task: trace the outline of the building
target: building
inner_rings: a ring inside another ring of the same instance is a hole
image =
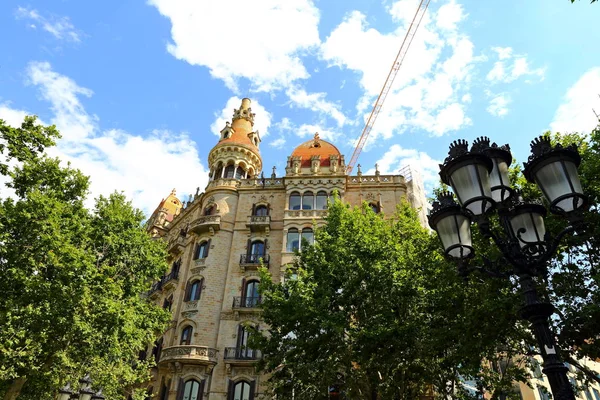
[[[260,323],[257,268],[262,258],[275,280],[282,279],[286,266],[292,262],[295,250],[301,246],[301,237],[312,242],[314,229],[324,222],[328,198],[337,190],[344,202],[357,206],[366,201],[376,211],[391,214],[402,199],[406,199],[419,210],[422,223],[426,226],[425,198],[417,180],[406,180],[402,175],[363,175],[359,167],[356,176],[347,175],[344,157],[334,145],[315,136],[297,147],[288,158],[284,176],[277,176],[276,171],[265,177],[259,147],[261,141],[259,133],[253,129],[254,119],[249,99],[243,99],[239,109],[234,110],[232,121],[223,128],[220,139],[209,153],[210,178],[206,189],[183,204],[176,196],[175,191],[162,201],[149,220],[150,233],[167,241],[172,270],[153,286],[149,296],[173,313],[172,326],[157,343],[153,350],[158,366],[151,385],[152,399],[169,400],[229,399],[250,400],[263,392],[265,377],[255,374],[254,365],[260,354],[246,345],[248,337],[245,326]]]

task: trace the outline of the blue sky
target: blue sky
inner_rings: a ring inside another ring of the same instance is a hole
[[[296,146],[319,132],[321,137],[336,144],[349,160],[373,103],[382,86],[417,6],[418,0],[348,1],[335,0],[183,1],[168,0],[83,2],[77,1],[28,1],[4,0],[0,7],[0,118],[18,125],[25,114],[37,114],[44,123],[55,123],[64,135],[53,153],[69,161],[92,177],[94,195],[123,189],[142,209],[149,211],[175,187],[182,198],[207,184],[207,154],[242,97],[250,97],[262,139],[261,150],[266,173],[274,166],[283,175],[286,159]],[[358,163],[369,173],[377,162],[383,173],[395,173],[407,163],[421,172],[429,189],[437,182],[437,163],[446,156],[448,145],[457,138],[472,140],[483,134],[500,143],[510,143],[516,159],[525,160],[531,139],[545,130],[590,131],[597,122],[591,108],[600,112],[600,32],[596,28],[600,5],[564,0],[433,0]]]

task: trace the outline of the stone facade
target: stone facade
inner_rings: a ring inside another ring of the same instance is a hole
[[[250,100],[244,99],[240,108],[235,110],[233,120],[221,132],[221,138],[209,154],[210,180],[203,194],[198,193],[185,203],[179,202],[173,193],[163,201],[149,220],[149,231],[167,240],[172,271],[153,286],[150,297],[171,310],[173,317],[171,326],[152,351],[159,365],[153,372],[152,399],[176,400],[180,391],[184,400],[208,399],[213,400],[258,398],[264,390],[265,377],[255,373],[254,364],[261,355],[245,346],[245,325],[261,325],[259,302],[255,290],[258,279],[257,268],[261,260],[267,264],[274,280],[281,280],[287,264],[291,264],[300,235],[310,240],[313,230],[324,223],[327,198],[336,190],[344,201],[354,206],[366,201],[377,211],[390,215],[402,199],[408,199],[416,209],[421,209],[421,220],[425,224],[425,200],[421,190],[415,195],[412,182],[407,183],[402,175],[363,175],[358,167],[357,175],[347,176],[344,159],[335,146],[317,137],[299,145],[288,159],[285,176],[276,176],[275,168],[269,177],[262,175],[262,160],[258,150],[260,135],[252,130],[254,118],[250,108]],[[164,205],[178,203],[179,207],[167,210]],[[197,398],[190,394],[199,393]]]

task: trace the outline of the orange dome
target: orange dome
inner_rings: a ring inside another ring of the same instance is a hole
[[[341,158],[341,155],[338,149],[332,144],[320,139],[318,133],[316,133],[314,138],[297,146],[294,150],[291,156],[294,157],[301,157],[301,167],[311,167],[311,156],[320,155],[320,166],[330,166],[330,155],[336,155]]]

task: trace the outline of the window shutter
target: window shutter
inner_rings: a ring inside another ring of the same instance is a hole
[[[177,395],[176,399],[178,400],[182,400],[184,395],[184,383],[185,385],[183,378],[180,378],[178,384]]]
[[[266,215],[269,216],[270,214],[270,207],[268,203],[266,206]]]
[[[249,400],[254,400],[255,392],[255,387],[256,381],[252,381],[251,383],[250,381],[250,387]]]
[[[228,393],[227,400],[234,400],[234,382],[230,380],[228,386]]]
[[[268,241],[268,239],[265,239],[264,244],[264,248],[263,255],[264,257],[267,253]],[[265,261],[266,263],[266,260]]]
[[[250,239],[248,239],[247,242],[247,253],[246,253],[248,257],[250,256],[251,252],[251,246],[252,244]]]
[[[246,278],[243,278],[242,281],[242,288],[241,292],[242,298],[242,302],[245,299],[246,295],[246,287],[247,283],[246,282]]]
[[[243,343],[244,327],[240,324],[241,325],[238,325],[237,344],[237,346],[238,352],[241,348]]]
[[[191,283],[189,280],[186,285],[184,301],[189,301],[191,297],[191,291],[190,293],[191,287]]]
[[[201,300],[200,299],[204,284],[204,278],[200,280],[197,291],[196,295],[196,299],[199,300]]]
[[[204,392],[205,384],[206,380],[202,380],[200,383],[199,391],[199,395],[198,400],[203,400],[204,396]]]
[[[207,242],[205,254],[205,259],[208,256],[211,244],[211,240],[210,238]]]
[[[256,215],[256,204],[254,204],[256,203],[252,204],[252,211],[251,215],[253,216]]]

